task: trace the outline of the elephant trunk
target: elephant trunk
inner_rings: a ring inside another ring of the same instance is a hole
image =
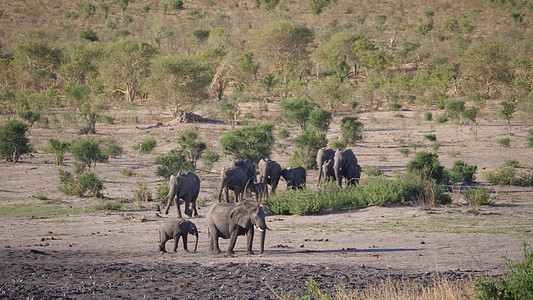
[[[322,170],[322,164],[319,164],[318,167],[318,177],[317,186],[319,185],[322,177],[323,168]]]
[[[175,195],[177,195],[177,189],[173,184],[170,188],[168,195],[167,205],[165,210],[165,214],[168,214],[169,212],[169,210],[172,204],[173,198],[174,200]],[[179,201],[177,198],[176,201]]]
[[[336,159],[334,165],[334,170],[335,176],[337,183],[337,184],[340,188],[342,185],[342,178],[341,174],[340,169],[341,168],[340,161]]]
[[[221,199],[222,193],[226,184],[226,179],[223,179],[220,186],[220,189],[218,199],[220,203],[221,201]]]
[[[196,230],[195,235],[196,238],[194,251],[198,250],[197,249],[198,242],[199,236],[198,232]]]

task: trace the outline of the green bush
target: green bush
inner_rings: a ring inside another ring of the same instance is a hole
[[[402,109],[402,105],[398,103],[390,103],[388,106],[388,110],[391,111],[400,111]]]
[[[135,151],[139,151],[145,153],[149,153],[155,148],[157,144],[156,140],[152,137],[147,137],[137,145],[133,146],[133,148]]]
[[[202,162],[206,170],[206,171],[210,171],[212,168],[214,163],[218,161],[220,159],[220,155],[218,153],[208,150],[204,152],[200,159]]]
[[[57,140],[53,139],[49,139],[49,145],[48,152],[54,154],[55,156],[56,164],[60,166],[63,162],[65,155],[65,154],[68,150],[70,146],[70,142],[61,142]]]
[[[384,174],[384,173],[380,168],[373,166],[369,166],[371,167],[366,167],[363,172],[369,176],[380,176]]]
[[[485,178],[490,184],[497,185],[512,185],[512,183],[515,177],[516,173],[516,171],[514,167],[506,166],[500,166],[494,171],[488,172],[485,174]]]
[[[269,124],[259,124],[257,125],[250,125],[242,128],[229,131],[220,138],[219,143],[222,149],[223,154],[228,155],[237,160],[244,160],[249,159],[256,165],[259,161],[259,160],[266,157],[270,157],[271,150],[274,143],[274,138],[272,134],[273,125]]]
[[[335,139],[330,142],[330,148],[332,149],[336,149],[343,150],[347,147],[346,142],[342,139]]]
[[[81,32],[80,34],[80,38],[86,40],[93,42],[94,42],[99,40],[96,32],[91,29],[87,29],[87,30]]]
[[[17,114],[23,119],[29,123],[30,127],[37,121],[41,119],[41,115],[39,112],[32,109],[26,109],[24,110],[17,110]]]
[[[200,158],[207,147],[206,143],[202,141],[198,140],[198,135],[195,131],[191,130],[187,130],[182,133],[178,140],[178,143],[180,146],[187,154],[188,159],[192,165],[193,169],[196,169],[196,161]]]
[[[502,275],[494,278],[484,277],[478,277],[474,282],[475,290],[480,291],[479,299],[533,299],[533,252],[531,248],[531,244],[524,243],[522,247],[523,255],[522,261],[515,261],[507,258],[506,255],[502,255],[505,261],[504,266],[506,272]]]
[[[410,155],[411,151],[410,149],[406,148],[402,148],[398,149],[398,153],[399,151],[404,157],[408,157]]]
[[[533,130],[529,130],[528,134],[526,138],[526,147],[533,147]]]
[[[163,204],[164,205],[166,205],[168,201],[168,196],[170,189],[168,182],[165,181],[158,187],[157,192],[157,201]]]
[[[325,133],[327,133],[328,130],[332,119],[332,114],[331,112],[324,109],[318,109],[310,112],[308,120],[309,125],[313,128],[320,132]]]
[[[516,160],[515,159],[511,160],[507,160],[504,164],[504,166],[510,166],[508,167],[518,168],[520,167],[520,163]]]
[[[510,147],[510,142],[511,142],[510,138],[501,138],[503,139],[498,139],[497,142],[501,147],[508,148]]]
[[[289,131],[285,128],[283,128],[279,131],[278,136],[279,138],[284,139],[288,138],[289,136]]]
[[[301,135],[294,139],[294,143],[297,149],[294,154],[290,161],[290,165],[294,167],[301,166],[307,169],[316,169],[317,167],[315,158],[316,154],[319,149],[327,146],[326,134],[322,133],[318,133],[312,130],[304,130]]]
[[[342,139],[348,144],[353,144],[357,141],[363,140],[362,131],[364,125],[359,121],[357,117],[345,117],[341,119]]]
[[[170,0],[170,6],[175,9],[178,10],[183,8],[183,3],[184,5],[183,1],[179,0]]]
[[[100,147],[100,141],[81,138],[71,142],[69,150],[77,161],[76,166],[76,173],[80,174],[84,171],[86,167],[91,171],[91,167],[95,167],[97,162],[106,162],[108,159],[108,157]]]
[[[138,183],[138,189],[134,191],[134,201],[138,203],[141,207],[145,205],[147,202],[152,201],[152,195],[148,188],[147,184],[145,183]]]
[[[181,149],[173,149],[167,154],[163,154],[159,155],[156,159],[156,163],[161,166],[157,167],[156,175],[164,177],[165,179],[169,179],[171,175],[181,172],[186,173],[184,172],[192,171],[193,167],[192,163],[188,160],[187,155],[185,151]]]
[[[198,29],[193,31],[193,35],[200,41],[205,41],[209,36],[211,31],[207,30]]]
[[[305,130],[307,127],[308,120],[312,111],[316,104],[305,98],[299,98],[295,100],[289,99],[280,101],[280,107],[283,111],[282,117],[287,123],[291,124],[295,124],[299,126],[300,130]]]
[[[437,139],[436,135],[434,134],[426,134],[425,136],[424,134],[424,139],[428,140],[429,141],[436,141]]]
[[[131,177],[136,175],[135,171],[130,167],[126,167],[128,168],[122,168],[120,171],[121,174],[126,177]]]
[[[461,160],[459,160],[454,162],[452,169],[448,172],[450,182],[472,182],[474,179],[475,172],[477,171],[477,166],[475,165],[470,165]]]
[[[148,13],[150,10],[151,9],[149,4],[145,4],[144,6],[143,4],[142,11],[144,13]]]
[[[103,183],[96,174],[90,172],[86,172],[78,175],[75,177],[69,172],[63,170],[59,170],[59,176],[60,186],[58,186],[59,191],[67,195],[83,197],[85,195],[89,192],[95,197],[99,197],[102,195],[101,192],[103,188]]]
[[[448,121],[448,116],[444,114],[439,116],[438,116],[436,120],[436,122],[440,124],[445,123]]]
[[[103,150],[104,155],[115,158],[119,157],[123,152],[123,148],[115,141],[113,141],[109,143]]]
[[[482,205],[492,205],[493,203],[490,199],[489,193],[482,187],[484,186],[477,186],[476,188],[472,189],[465,190],[463,193],[467,202],[471,205],[477,206]]]
[[[407,169],[408,173],[416,175],[423,179],[435,179],[437,183],[442,183],[446,181],[446,173],[443,167],[439,163],[437,154],[424,152],[423,151],[417,153],[414,159],[411,160],[407,165]]]
[[[94,207],[96,210],[111,211],[121,211],[123,208],[123,204],[119,202],[115,201],[104,200],[95,205]]]
[[[20,121],[16,120],[9,120],[4,126],[0,128],[0,156],[11,162],[18,162],[21,155],[30,153],[32,149],[31,145],[29,144],[29,140],[26,136],[26,132],[28,131],[28,125]]]
[[[424,120],[429,121],[431,121],[433,116],[431,112],[425,112],[424,115]]]
[[[330,4],[331,0],[309,0],[309,5],[310,3],[311,10],[314,15],[317,15],[321,13],[325,7],[326,7]]]

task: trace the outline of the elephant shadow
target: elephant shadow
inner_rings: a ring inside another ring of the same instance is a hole
[[[293,249],[270,249],[267,251],[271,253],[284,254],[298,254],[309,253],[326,254],[349,253],[382,253],[403,252],[420,251],[425,250],[420,248],[408,248],[404,249],[396,248],[391,248],[385,249],[379,248],[363,249],[350,248],[346,249],[341,249],[321,250],[301,249],[303,250]]]

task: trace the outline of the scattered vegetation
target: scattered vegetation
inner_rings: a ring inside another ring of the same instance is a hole
[[[452,169],[448,171],[449,179],[450,182],[472,182],[475,178],[475,174],[477,169],[477,165],[470,165],[461,160],[459,160],[454,162]]]
[[[33,147],[29,144],[29,140],[26,136],[26,132],[28,131],[28,126],[22,122],[17,120],[9,120],[0,130],[0,156],[9,161],[15,163],[19,161],[21,155],[27,154],[31,152]]]
[[[496,170],[485,173],[485,178],[490,184],[499,185],[505,185],[528,186],[533,186],[533,174],[530,170],[520,171],[515,167],[511,166],[501,165]]]
[[[498,145],[500,145],[500,146],[505,148],[509,148],[510,146],[511,141],[510,138],[502,138],[497,140]]]
[[[142,141],[134,146],[133,147],[134,150],[137,151],[144,153],[149,153],[156,147],[157,143],[154,137],[147,137]]]
[[[127,168],[122,168],[120,171],[121,174],[126,177],[131,177],[136,175],[135,171],[130,167],[125,167]]]

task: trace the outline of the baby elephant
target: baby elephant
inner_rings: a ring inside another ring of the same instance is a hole
[[[196,225],[189,221],[179,218],[165,220],[162,224],[159,229],[160,241],[161,242],[159,247],[161,252],[166,252],[165,247],[166,242],[170,239],[174,239],[175,242],[174,247],[174,252],[178,251],[177,250],[179,239],[181,236],[183,239],[183,244],[184,250],[188,252],[187,245],[187,235],[192,234],[196,236],[195,248],[194,251],[198,250],[197,249],[198,239],[198,231]]]

